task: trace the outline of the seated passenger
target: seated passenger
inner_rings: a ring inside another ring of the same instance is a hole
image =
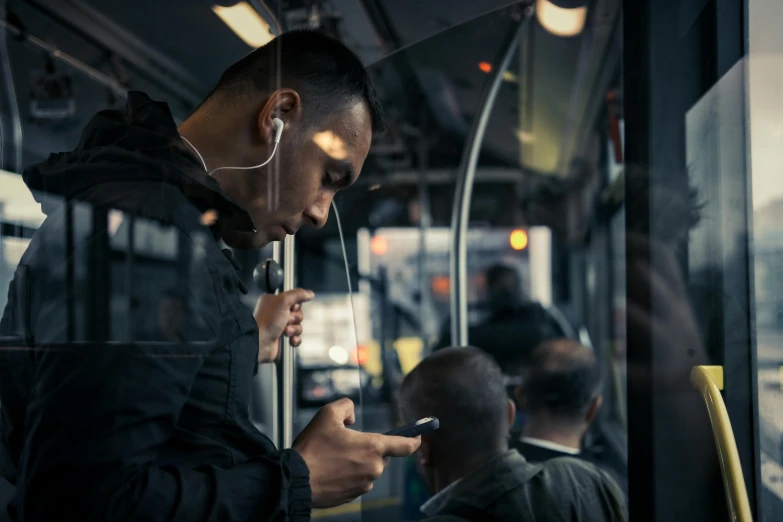
[[[515,268],[499,264],[491,267],[487,272],[487,284],[489,315],[484,321],[469,328],[469,337],[471,344],[490,353],[507,374],[516,373],[519,369],[517,363],[526,359],[535,347],[544,341],[568,336],[570,328],[558,322],[552,314],[540,304],[527,298],[524,293],[521,276]],[[451,346],[450,319],[444,324],[436,350]]]
[[[417,458],[420,472],[434,496],[420,508],[434,522],[465,520],[481,522],[586,521],[622,521],[628,518],[623,494],[608,476],[590,464],[574,458],[561,458],[538,464],[528,462],[515,450],[509,450],[507,440],[508,432],[516,407],[507,397],[500,368],[487,354],[476,348],[447,348],[427,357],[405,378],[399,392],[400,413],[405,422],[412,422],[423,417],[434,416],[440,420],[440,428],[423,436]]]
[[[526,418],[521,437],[510,444],[530,462],[541,462],[561,456],[579,456],[594,463],[609,472],[622,488],[626,490],[626,471],[615,466],[608,466],[589,451],[583,451],[583,441],[602,404],[602,381],[601,370],[593,351],[570,339],[560,339],[543,343],[533,351],[522,373],[522,384],[517,388],[516,397],[518,406],[524,410]]]

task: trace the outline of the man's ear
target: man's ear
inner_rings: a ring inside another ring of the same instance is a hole
[[[284,123],[286,131],[292,129],[301,116],[301,98],[297,91],[290,89],[280,89],[273,92],[265,101],[259,113],[257,125],[261,140],[265,143],[270,143],[276,134],[272,120],[279,117]]]
[[[586,413],[585,420],[586,423],[589,424],[594,420],[601,406],[603,399],[600,395],[594,399],[591,403]]]

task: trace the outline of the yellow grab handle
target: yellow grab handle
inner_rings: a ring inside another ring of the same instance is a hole
[[[726,407],[720,392],[723,387],[723,366],[695,366],[691,371],[690,377],[693,385],[702,395],[707,408],[716,443],[729,511],[730,520],[734,522],[752,522],[750,506],[735,439]]]

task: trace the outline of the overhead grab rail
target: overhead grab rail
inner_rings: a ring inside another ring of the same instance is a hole
[[[534,11],[530,5],[525,5],[520,14],[522,19],[513,29],[501,49],[502,53],[497,66],[492,72],[493,76],[486,83],[471,130],[467,138],[457,177],[453,203],[451,228],[452,236],[450,259],[450,278],[452,291],[450,295],[451,335],[451,346],[468,346],[467,265],[467,232],[473,187],[480,152],[487,126],[503,76],[509,66],[521,36],[532,18]]]
[[[751,510],[740,461],[738,450],[726,407],[720,392],[723,388],[723,366],[695,366],[691,371],[690,378],[693,385],[701,394],[706,404],[716,443],[729,512],[730,520],[734,522],[752,522]]]

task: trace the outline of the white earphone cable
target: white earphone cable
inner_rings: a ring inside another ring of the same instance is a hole
[[[219,167],[209,172],[208,169],[202,156],[198,150],[188,139],[183,136],[180,137],[190,146],[200,159],[205,171],[207,171],[210,177],[213,173],[220,170],[250,170],[259,168],[268,164],[274,157],[278,146],[278,142],[275,142],[271,156],[264,162],[254,166],[241,167],[237,166],[235,167],[229,166]]]
[[[352,318],[355,341],[355,347],[357,358],[357,363],[359,364],[358,373],[359,387],[358,385],[359,397],[359,404],[360,410],[363,406],[363,388],[361,364],[358,362],[359,340],[358,327],[356,321],[356,308],[354,302],[354,295],[352,289],[351,277],[347,254],[341,222],[338,210],[334,200],[332,200],[332,207],[335,213],[342,250],[347,281],[348,286],[349,300]],[[363,431],[363,416],[359,412],[356,417],[357,427],[360,431]]]

